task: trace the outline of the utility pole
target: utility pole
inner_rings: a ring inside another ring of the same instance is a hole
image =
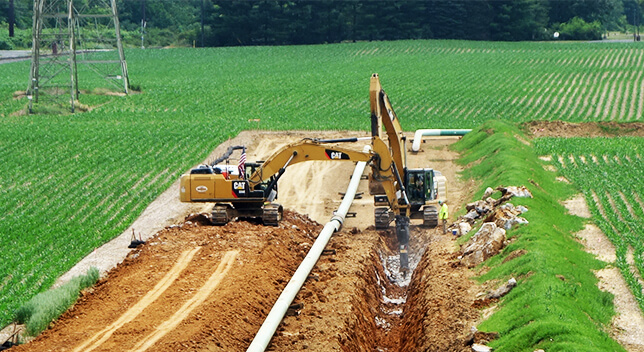
[[[203,49],[204,45],[204,0],[201,0],[201,46]]]
[[[141,24],[141,49],[145,49],[144,43],[145,29],[147,24],[146,19],[146,14],[145,9],[146,11],[145,4],[145,0],[142,0],[141,5],[141,11],[142,15]]]

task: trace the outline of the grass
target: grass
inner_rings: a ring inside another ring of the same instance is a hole
[[[27,334],[31,336],[36,336],[43,331],[55,320],[75,303],[81,291],[94,285],[99,280],[99,272],[97,268],[91,267],[85,275],[76,276],[66,283],[55,289],[40,293],[29,300],[15,312],[14,321],[20,324],[25,324]]]
[[[461,163],[472,166],[465,171],[464,176],[478,179],[484,185],[476,195],[480,197],[486,186],[511,185],[526,185],[533,195],[533,199],[521,198],[512,199],[513,204],[526,206],[529,210],[524,216],[530,223],[508,231],[510,243],[501,253],[482,264],[479,281],[517,279],[519,285],[499,302],[497,311],[479,326],[480,331],[498,331],[501,337],[489,344],[497,351],[533,351],[540,348],[549,351],[623,351],[622,347],[609,336],[605,331],[614,313],[611,293],[599,291],[593,270],[601,269],[605,265],[583,250],[572,234],[582,229],[583,219],[568,214],[560,202],[576,192],[572,186],[556,181],[554,174],[544,170],[532,147],[521,142],[516,137],[526,139],[517,128],[507,123],[494,121],[486,124],[466,136],[453,147],[463,153]],[[503,261],[512,251],[524,249],[526,254],[506,262]]]

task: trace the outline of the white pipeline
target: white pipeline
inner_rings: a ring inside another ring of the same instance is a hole
[[[360,179],[366,166],[366,162],[358,162],[355,169],[343,200],[340,206],[331,219],[324,227],[306,256],[277,300],[247,350],[247,352],[263,352],[265,350],[293,300],[301,288],[323,251],[334,232],[340,229],[344,221],[346,215],[354,199]]]
[[[416,152],[420,150],[420,145],[422,142],[422,136],[461,136],[471,131],[471,129],[420,129],[415,132],[413,141],[412,146],[412,151]]]

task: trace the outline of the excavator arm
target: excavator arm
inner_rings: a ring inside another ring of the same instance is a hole
[[[406,165],[404,145],[405,137],[399,120],[391,104],[387,95],[382,88],[380,83],[378,74],[374,73],[371,77],[370,84],[370,97],[371,117],[372,135],[382,138],[382,130],[383,124],[385,129],[392,156],[397,168],[402,173]]]
[[[277,182],[288,166],[305,161],[341,161],[368,162],[372,168],[373,177],[383,184],[383,188],[392,207],[397,214],[399,209],[405,209],[406,199],[399,201],[397,197],[397,192],[402,186],[402,180],[394,164],[387,146],[379,137],[359,138],[353,138],[330,140],[306,139],[287,145],[267,159],[248,179],[252,188],[276,175],[271,184],[265,187],[267,194]],[[366,152],[357,151],[336,145],[338,143],[355,142],[366,139],[371,140],[372,151]]]
[[[369,162],[372,168],[373,177],[383,184],[388,200],[396,210],[406,204],[406,200],[398,201],[397,192],[402,186],[402,181],[386,144],[379,137],[367,137],[363,138],[351,138],[331,140],[305,139],[288,145],[284,147],[256,167],[254,172],[246,179],[242,178],[228,179],[219,174],[202,174],[198,169],[192,170],[190,174],[182,175],[181,196],[181,202],[237,202],[260,201],[256,190],[260,189],[264,190],[263,199],[267,200],[268,195],[288,166],[306,161],[357,161]],[[336,145],[339,143],[356,142],[360,140],[371,140],[371,150],[367,152],[355,150]],[[270,181],[269,185],[264,184]]]
[[[349,149],[332,145],[323,140],[311,139],[303,139],[303,140],[287,145],[267,159],[249,178],[250,185],[255,185],[265,181],[274,175],[277,175],[288,166],[298,163],[308,161],[322,161],[326,160],[331,161],[362,161],[366,162],[371,160],[375,154],[356,151]],[[355,139],[337,140],[351,142],[359,140]]]

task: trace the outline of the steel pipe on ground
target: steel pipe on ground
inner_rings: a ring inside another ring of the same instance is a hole
[[[316,240],[289,282],[278,298],[255,337],[248,348],[246,352],[263,352],[265,350],[293,300],[301,288],[323,251],[334,232],[340,229],[344,221],[346,215],[354,199],[360,179],[367,163],[358,161],[343,200],[340,206],[331,219],[324,227],[318,236]]]
[[[415,132],[413,141],[412,146],[412,151],[416,152],[419,151],[423,136],[462,136],[471,131],[471,129],[420,129]]]

